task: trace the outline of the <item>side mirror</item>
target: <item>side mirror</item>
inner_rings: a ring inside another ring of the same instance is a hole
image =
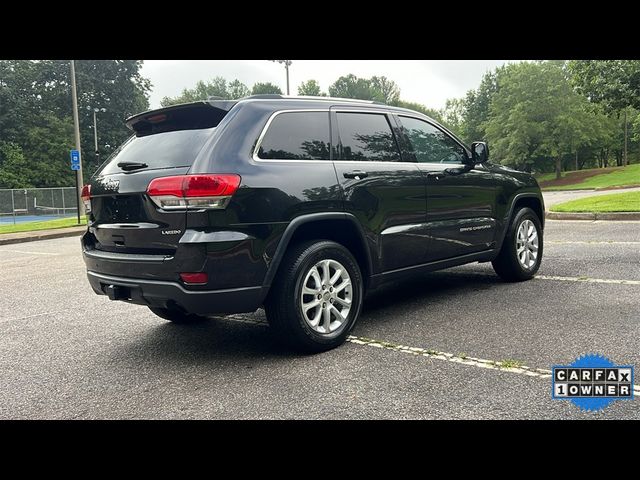
[[[472,160],[473,164],[480,164],[488,161],[489,152],[488,149],[488,145],[484,142],[473,142],[471,145],[472,156]]]

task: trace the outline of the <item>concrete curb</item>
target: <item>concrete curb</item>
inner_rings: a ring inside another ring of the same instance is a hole
[[[640,212],[622,212],[600,213],[574,213],[552,212],[545,212],[545,218],[553,220],[587,220],[594,221],[599,220],[622,221],[640,221]]]
[[[24,232],[9,234],[0,234],[0,245],[7,245],[28,242],[51,239],[75,236],[79,236],[86,231],[87,227],[85,226],[81,226],[79,227],[73,227],[50,230],[46,230],[30,232]]]

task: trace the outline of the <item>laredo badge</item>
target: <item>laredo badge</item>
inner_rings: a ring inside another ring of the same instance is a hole
[[[554,366],[552,378],[552,399],[570,400],[581,409],[587,411],[598,411],[603,409],[615,400],[628,400],[633,399],[634,391],[634,377],[633,366],[617,366],[604,356],[592,354],[582,356],[568,366]]]

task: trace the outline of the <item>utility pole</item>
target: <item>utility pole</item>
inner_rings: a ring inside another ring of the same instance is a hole
[[[95,153],[97,162],[95,163],[99,164],[99,156],[98,145],[97,128],[96,109],[94,109],[93,114],[94,137]]]
[[[289,74],[289,66],[291,63],[291,61],[289,60],[285,60],[286,78],[286,87],[287,95],[290,95]]]
[[[289,67],[292,63],[292,61],[290,60],[271,60],[271,61],[283,64],[285,65],[286,73],[286,89],[287,95],[290,95],[289,76]]]
[[[70,66],[71,72],[72,102],[76,149],[80,154],[80,166],[76,173],[76,193],[78,210],[78,223],[80,223],[80,215],[84,213],[84,206],[81,197],[81,190],[83,186],[82,161],[80,139],[79,119],[78,114],[78,107],[76,83],[75,70],[75,61],[71,60]]]
[[[97,125],[97,112],[106,112],[106,108],[92,108],[91,106],[87,106],[87,109],[93,111],[93,121],[94,139],[94,143],[96,162],[96,166],[100,166],[100,160],[98,144]]]

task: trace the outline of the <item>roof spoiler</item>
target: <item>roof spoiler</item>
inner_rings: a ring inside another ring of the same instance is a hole
[[[239,100],[219,100],[211,98],[205,101],[201,101],[174,105],[141,113],[130,117],[125,120],[127,127],[135,132],[136,136],[144,136],[169,131],[184,130],[216,127]]]

